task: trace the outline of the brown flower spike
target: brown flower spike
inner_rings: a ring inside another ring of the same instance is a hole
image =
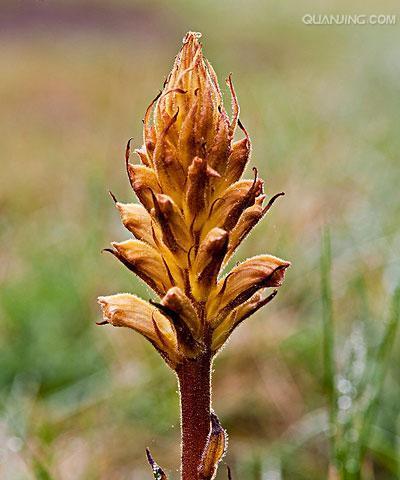
[[[221,270],[250,231],[263,217],[280,194],[276,195],[264,206],[263,182],[253,167],[254,178],[247,180],[241,178],[250,157],[251,145],[248,134],[239,119],[239,107],[231,77],[226,80],[232,96],[232,114],[230,118],[224,108],[221,91],[213,68],[203,56],[198,34],[189,31],[161,92],[148,107],[144,119],[144,145],[137,151],[141,164],[130,164],[130,141],[127,148],[126,163],[130,184],[142,204],[125,204],[116,202],[123,224],[136,238],[113,244],[109,251],[148,285],[160,299],[149,303],[128,293],[99,298],[105,322],[137,330],[150,341],[179,377],[182,413],[182,480],[206,479],[202,458],[212,463],[207,447],[210,443],[212,413],[210,409],[210,372],[212,359],[238,325],[272,299],[277,291],[263,298],[263,292],[281,285],[290,263],[270,255],[260,255],[242,262],[225,275],[221,275]],[[235,142],[234,137],[239,127],[244,137]],[[217,468],[207,467],[212,479]],[[222,457],[219,450],[215,463]]]

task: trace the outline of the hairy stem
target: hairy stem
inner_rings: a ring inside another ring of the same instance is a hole
[[[181,454],[181,480],[194,480],[198,479],[198,469],[201,462],[201,458],[207,439],[210,429],[211,389],[211,365],[212,361],[210,352],[206,352],[193,360],[187,360],[178,367],[177,373],[180,389],[181,415],[181,431],[182,435]]]

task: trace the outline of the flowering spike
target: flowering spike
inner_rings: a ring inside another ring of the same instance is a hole
[[[135,238],[112,244],[114,248],[108,250],[141,279],[161,298],[157,303],[149,303],[127,294],[99,298],[105,323],[131,328],[146,337],[178,375],[181,388],[182,416],[196,423],[196,433],[185,428],[183,436],[191,447],[187,449],[182,462],[182,479],[191,480],[198,474],[197,467],[208,438],[210,401],[201,388],[209,388],[212,358],[240,323],[272,300],[276,293],[265,293],[266,289],[280,287],[290,263],[270,255],[261,255],[245,260],[221,278],[221,270],[252,229],[268,211],[280,193],[272,197],[265,207],[263,185],[255,166],[253,179],[241,178],[251,157],[251,140],[240,119],[239,103],[230,74],[226,82],[231,94],[231,116],[226,112],[216,73],[209,62],[204,58],[198,32],[188,32],[163,87],[146,110],[143,121],[143,146],[135,150],[141,162],[137,164],[130,163],[131,139],[127,143],[125,157],[128,178],[140,204],[122,203],[113,197],[123,224]],[[192,386],[201,376],[204,387]],[[234,139],[237,130],[243,138]]]
[[[212,345],[220,347],[221,338],[228,337],[234,325],[261,307],[262,299],[255,303],[253,296],[265,288],[280,286],[289,263],[272,256],[264,255],[247,260],[236,267],[222,281],[218,278],[220,271],[244,239],[282,193],[275,194],[264,208],[263,182],[258,176],[257,168],[253,167],[254,180],[240,179],[250,157],[251,149],[250,137],[239,118],[240,110],[231,75],[227,79],[232,101],[232,115],[230,119],[225,109],[216,74],[203,55],[198,33],[189,32],[184,38],[182,47],[162,90],[149,105],[144,117],[144,146],[136,150],[142,164],[130,164],[131,139],[127,142],[126,155],[127,170],[131,185],[142,205],[120,203],[114,198],[123,223],[136,239],[113,244],[112,253],[161,297],[163,305],[175,313],[173,324],[182,345],[179,350],[192,358],[202,354],[205,348],[217,351]],[[234,142],[233,138],[237,125],[245,137]],[[220,332],[224,324],[227,332]]]

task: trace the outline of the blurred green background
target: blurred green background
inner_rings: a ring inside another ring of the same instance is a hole
[[[258,166],[269,196],[283,189],[286,193],[237,254],[237,260],[266,251],[294,262],[274,303],[242,326],[215,362],[214,407],[231,438],[225,462],[231,466],[236,480],[310,480],[327,478],[328,453],[321,345],[322,339],[319,263],[321,226],[330,224],[333,244],[333,280],[339,369],[358,373],[369,368],[366,353],[374,350],[388,312],[389,296],[400,276],[400,165],[400,19],[395,26],[306,26],[301,20],[304,13],[398,13],[397,2],[331,2],[201,1],[2,0],[0,7],[0,96],[1,100],[0,249],[0,478],[10,480],[46,478],[43,466],[58,480],[114,480],[151,478],[143,451],[148,445],[159,463],[176,479],[179,459],[179,413],[175,379],[149,344],[131,331],[95,326],[100,317],[96,296],[130,290],[149,298],[149,292],[114,260],[100,252],[110,241],[128,239],[106,190],[110,189],[122,201],[134,200],[124,171],[123,156],[126,140],[132,136],[141,145],[141,119],[148,104],[158,91],[187,30],[202,31],[205,53],[216,70],[228,100],[223,79],[232,72],[241,107],[241,118],[253,140],[252,165]],[[369,439],[369,479],[400,479],[399,454],[400,343],[396,342],[377,418]],[[227,478],[223,465],[217,478]]]

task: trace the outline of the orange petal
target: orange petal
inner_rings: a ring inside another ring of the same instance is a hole
[[[205,159],[199,157],[195,157],[192,162],[188,170],[187,184],[185,197],[186,203],[185,216],[189,219],[190,223],[195,217],[197,222],[202,220],[204,209],[209,200],[210,192],[210,184],[213,179],[220,177],[219,173],[210,167]]]
[[[250,206],[243,212],[238,221],[238,222],[230,234],[230,238],[228,247],[227,256],[225,262],[229,259],[244,239],[250,232],[255,225],[259,222],[263,215],[263,202],[265,198],[265,195],[260,195],[255,201],[254,205]]]
[[[227,250],[229,236],[225,230],[218,228],[213,228],[201,243],[192,269],[191,282],[193,296],[200,301],[205,300],[209,294],[212,287],[216,285],[216,280]]]
[[[225,173],[230,150],[229,123],[228,117],[225,111],[221,109],[217,123],[215,135],[210,146],[210,148],[207,152],[207,157],[206,157],[208,164],[222,175]]]
[[[153,199],[152,194],[161,193],[161,189],[156,176],[154,170],[143,165],[133,165],[128,163],[127,167],[131,185],[137,196],[146,209],[150,211],[153,206]]]
[[[195,338],[199,340],[202,326],[201,322],[191,302],[181,289],[177,287],[172,287],[162,299],[161,304],[179,316],[181,320],[185,323],[192,333]]]
[[[144,147],[135,150],[135,152],[139,157],[144,166],[150,167],[152,166],[151,162],[149,158],[145,147],[143,146]]]
[[[201,146],[199,139],[196,139],[195,132],[195,126],[197,118],[198,104],[198,99],[196,98],[187,114],[184,118],[179,136],[178,145],[178,150],[179,160],[186,172],[191,162],[194,157],[201,154],[200,148]]]
[[[145,242],[154,247],[156,245],[154,240],[151,216],[142,205],[132,203],[128,204],[117,202],[116,205],[120,213],[123,224],[137,239]]]
[[[159,295],[163,295],[172,285],[173,280],[168,272],[161,256],[155,249],[142,241],[136,240],[129,240],[119,243],[115,242],[111,243],[115,250],[110,251],[132,271],[137,275]]]
[[[158,136],[153,157],[157,177],[164,193],[165,193],[172,197],[176,203],[180,206],[182,202],[182,197],[181,192],[184,186],[186,174],[186,172],[178,160],[177,150],[170,137],[169,136],[169,130],[176,121],[179,115],[179,111],[176,112],[161,134]]]
[[[238,222],[230,234],[230,240],[227,255],[224,262],[226,263],[238,247],[240,244],[269,210],[277,199],[285,194],[284,192],[280,192],[271,197],[269,201],[265,207],[262,206],[266,195],[261,195],[257,197],[253,206],[247,208],[240,217]]]
[[[224,181],[227,186],[239,180],[242,175],[250,157],[251,150],[251,146],[250,141],[247,137],[243,139],[234,143],[230,154],[228,159],[226,171],[224,177]]]
[[[102,308],[104,320],[113,325],[119,327],[128,327],[142,334],[156,346],[160,350],[166,353],[172,362],[176,362],[179,357],[176,334],[168,319],[147,302],[131,294],[117,294],[115,295],[99,297],[98,301]]]
[[[247,260],[243,262],[233,269],[225,278],[220,280],[218,284],[218,293],[211,298],[208,302],[207,309],[209,318],[213,324],[217,323],[229,313],[233,309],[245,302],[261,288],[278,287],[283,283],[285,271],[290,265],[290,262],[285,261],[276,257],[268,255],[260,255]]]
[[[215,352],[222,347],[233,331],[239,324],[252,315],[264,306],[268,304],[277,294],[277,290],[274,290],[270,295],[263,299],[261,294],[258,292],[254,295],[246,302],[238,307],[230,313],[216,326],[212,336],[212,350]]]
[[[211,206],[209,214],[209,219],[203,228],[202,234],[204,234],[214,227],[219,227],[229,231],[233,229],[244,210],[254,204],[255,200],[262,192],[262,181],[256,178],[255,180],[243,180],[235,183],[228,188],[221,197],[215,199]]]
[[[154,201],[155,211],[155,216],[163,233],[163,239],[165,244],[174,252],[180,250],[187,253],[191,240],[187,225],[180,210],[171,197],[164,194],[157,194]]]

